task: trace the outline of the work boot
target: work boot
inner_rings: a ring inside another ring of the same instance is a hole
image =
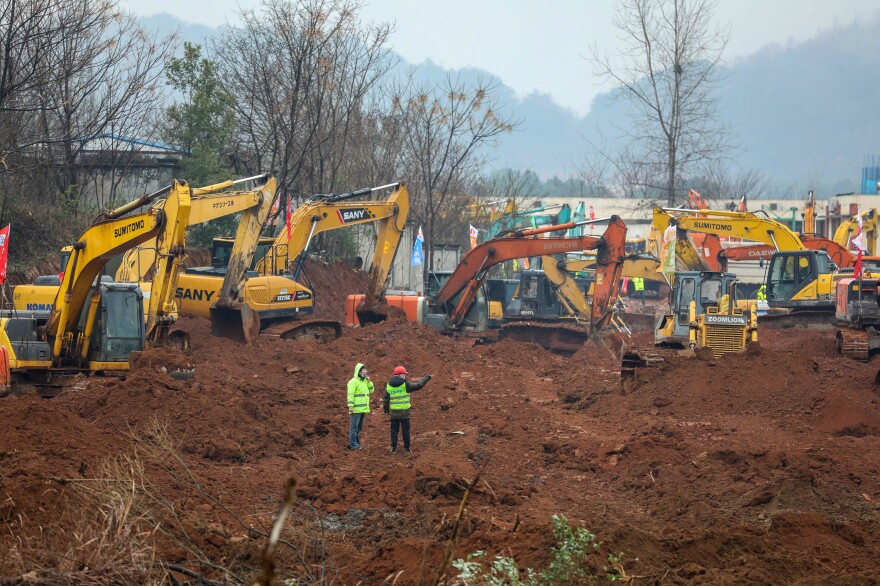
[[[390,450],[390,453],[397,453],[397,449],[396,447],[392,447]]]
[[[405,447],[405,452],[410,454],[411,450],[409,447]]]

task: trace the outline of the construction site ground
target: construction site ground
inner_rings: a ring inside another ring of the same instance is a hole
[[[76,579],[105,575],[144,559],[222,581],[232,576],[253,577],[288,479],[296,481],[296,498],[274,561],[281,576],[300,576],[300,583],[434,584],[466,488],[479,473],[454,548],[454,558],[479,550],[512,556],[521,567],[541,568],[551,557],[553,514],[596,533],[604,548],[592,563],[601,576],[605,552],[624,552],[623,567],[635,584],[873,584],[880,582],[880,414],[876,364],[861,364],[836,355],[833,334],[798,330],[760,332],[761,342],[741,355],[684,357],[639,373],[636,382],[622,389],[616,362],[605,351],[589,345],[568,359],[510,339],[487,345],[442,336],[426,326],[394,320],[345,332],[333,342],[263,338],[248,347],[211,336],[207,320],[181,319],[194,344],[189,358],[161,350],[146,351],[126,378],[79,377],[55,399],[12,395],[0,398],[0,518],[5,526],[0,542],[0,582],[10,584],[53,575]],[[389,420],[379,406],[382,388],[398,363],[416,377],[429,372],[434,379],[412,398],[412,453],[389,454]],[[349,451],[345,386],[357,361],[368,364],[377,389],[362,435],[363,450]],[[341,317],[342,299],[364,285],[364,275],[341,265],[323,266],[309,265],[322,317]],[[175,380],[165,371],[190,362],[197,368],[193,380]]]

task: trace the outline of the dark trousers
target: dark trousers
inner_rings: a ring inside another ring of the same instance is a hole
[[[394,451],[397,447],[397,441],[398,431],[402,429],[404,448],[409,451],[410,447],[410,419],[391,419],[391,446]]]
[[[362,429],[365,416],[365,413],[352,413],[350,416],[349,445],[350,450],[360,448],[360,434]]]

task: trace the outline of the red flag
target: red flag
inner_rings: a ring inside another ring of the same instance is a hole
[[[8,245],[11,225],[8,225],[0,231],[0,285],[5,284],[7,280]]]
[[[291,199],[289,195],[287,197],[286,224],[287,236],[288,242],[291,237],[291,215],[292,217],[291,208]]]

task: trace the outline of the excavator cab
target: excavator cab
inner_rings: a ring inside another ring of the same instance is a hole
[[[89,362],[114,363],[127,362],[130,352],[143,350],[145,344],[144,303],[143,293],[136,283],[124,283],[104,282],[101,286],[101,297],[94,330],[90,339]]]
[[[556,288],[543,270],[523,270],[520,275],[519,293],[506,307],[506,317],[516,319],[558,319],[569,314],[559,297]],[[585,296],[589,296],[594,279],[590,277],[572,277],[578,288]]]
[[[807,250],[776,252],[771,259],[768,272],[766,291],[768,305],[772,308],[793,308],[834,309],[834,297],[832,293],[832,273],[836,272],[836,267],[825,251]]]

